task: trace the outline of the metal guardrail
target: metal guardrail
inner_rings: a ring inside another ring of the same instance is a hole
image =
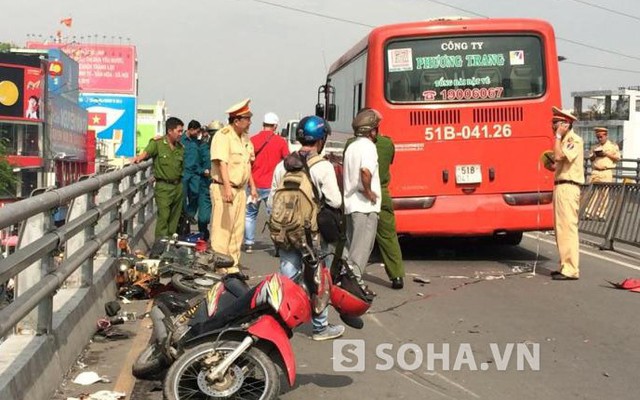
[[[93,260],[96,253],[103,253],[115,263],[116,249],[116,237],[122,226],[126,226],[128,235],[134,235],[143,228],[147,217],[152,215],[153,190],[150,185],[152,160],[111,172],[87,177],[74,184],[55,190],[44,189],[32,197],[0,208],[0,229],[21,223],[21,229],[18,249],[0,262],[0,283],[17,276],[16,294],[12,303],[0,311],[0,338],[8,333],[25,319],[32,320],[37,335],[51,333],[53,313],[53,298],[60,287],[90,287],[93,282]],[[66,224],[57,229],[53,222],[53,212],[57,207],[70,205]],[[63,261],[56,267],[53,253],[64,244],[65,254]]]
[[[622,159],[617,162],[615,167],[612,171],[614,182],[621,182],[640,183],[640,159]],[[592,163],[589,159],[585,159],[584,167],[585,169],[585,176],[589,176],[592,171]]]
[[[614,243],[618,242],[640,247],[640,184],[620,183],[593,183],[582,187],[581,200],[579,215],[579,231],[603,239],[600,248],[610,250],[614,249]]]

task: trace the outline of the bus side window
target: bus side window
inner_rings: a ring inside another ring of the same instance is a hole
[[[410,89],[410,85],[409,80],[407,74],[403,72],[404,73],[389,75],[389,82],[390,88],[389,93],[389,97],[391,101],[407,101],[412,100]]]
[[[537,93],[534,87],[535,83],[532,81],[533,71],[532,67],[528,66],[513,66],[511,70],[510,76],[511,86],[511,96],[517,97],[518,96],[527,96],[533,93]]]

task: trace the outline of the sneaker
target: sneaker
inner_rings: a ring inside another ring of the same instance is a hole
[[[343,335],[345,328],[343,325],[334,325],[330,324],[322,330],[318,332],[313,332],[312,339],[315,341],[321,341],[334,339],[339,337]]]
[[[253,252],[253,245],[245,245],[245,249],[244,251],[248,254]]]

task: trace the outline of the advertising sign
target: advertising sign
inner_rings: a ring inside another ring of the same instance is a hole
[[[48,49],[49,66],[48,81],[48,91],[53,95],[59,95],[77,104],[79,91],[79,64],[60,49]]]
[[[42,96],[44,85],[44,75],[42,69],[34,67],[0,63],[0,116],[13,119],[42,120],[43,116]]]
[[[115,148],[115,156],[126,157],[131,157],[135,156],[136,144],[136,100],[135,96],[80,93],[79,103],[81,107],[87,110],[88,114],[88,123],[89,129],[96,132],[96,137],[98,141],[102,140],[113,144]]]
[[[34,49],[42,49],[59,48],[79,63],[79,84],[81,92],[100,93],[135,94],[136,90],[135,84],[136,52],[135,46],[129,45],[98,44],[82,43],[58,43],[48,44],[36,42],[28,42],[26,47]]]
[[[69,100],[62,96],[58,95],[49,95],[47,102],[48,118],[46,122],[47,124],[48,139],[51,158],[68,158],[73,160],[86,161],[86,156],[87,111],[74,102]]]

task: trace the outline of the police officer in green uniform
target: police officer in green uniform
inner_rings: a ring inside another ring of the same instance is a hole
[[[197,218],[199,231],[203,234],[204,240],[208,240],[210,236],[209,226],[211,218],[211,212],[212,206],[210,194],[211,176],[211,166],[210,147],[211,139],[215,133],[223,127],[220,121],[215,120],[208,125],[202,135],[199,150],[200,166],[201,170],[200,189],[198,204],[198,214]]]
[[[152,139],[144,150],[133,159],[134,164],[153,157],[153,171],[156,181],[154,192],[157,209],[157,218],[155,232],[156,239],[169,236],[176,233],[183,204],[183,194],[181,178],[183,170],[184,156],[184,148],[180,142],[184,124],[179,118],[171,117],[166,120],[166,136]]]
[[[393,162],[395,154],[395,146],[390,138],[379,134],[375,143],[378,156],[378,169],[381,186],[381,206],[376,233],[376,241],[378,245],[387,274],[394,289],[402,289],[404,286],[404,278],[405,274],[404,269],[401,250],[397,236],[395,218],[392,201],[388,187],[390,180],[390,166]],[[351,138],[346,143],[345,150],[355,139]]]
[[[200,145],[200,141],[199,137],[201,128],[201,124],[195,120],[191,120],[188,124],[186,133],[182,136],[180,141],[184,147],[184,167],[182,176],[184,204],[183,205],[184,211],[190,224],[194,224],[196,214],[198,210],[198,201],[200,189],[201,173],[199,150]]]
[[[385,267],[386,272],[392,283],[392,288],[397,289],[402,289],[404,285],[404,277],[405,273],[403,263],[401,250],[396,231],[396,224],[392,201],[388,187],[391,178],[390,173],[390,166],[393,162],[395,154],[395,147],[390,137],[378,135],[376,145],[378,156],[379,174],[381,186],[381,209],[377,227],[376,238]]]

